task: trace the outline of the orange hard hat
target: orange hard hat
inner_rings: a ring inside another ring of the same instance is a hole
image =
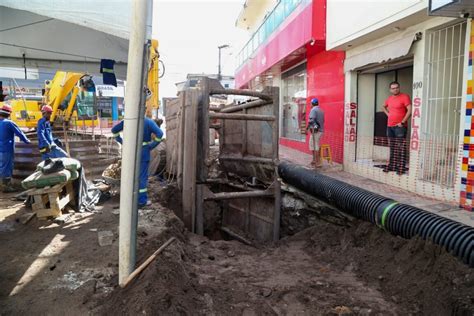
[[[54,110],[50,107],[52,106],[46,105],[45,105],[41,108],[41,112],[52,113],[53,111]]]
[[[5,104],[0,108],[0,112],[1,111],[5,113],[11,114],[12,110],[12,107],[10,105],[6,104]]]

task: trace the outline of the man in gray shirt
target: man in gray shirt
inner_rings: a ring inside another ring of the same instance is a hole
[[[317,98],[314,98],[311,100],[312,108],[309,115],[309,120],[307,128],[307,132],[310,132],[309,148],[313,153],[313,160],[310,164],[316,167],[321,167],[322,163],[320,157],[320,140],[324,131],[324,113],[319,106],[319,102]]]

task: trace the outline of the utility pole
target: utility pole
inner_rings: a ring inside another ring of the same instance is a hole
[[[221,49],[228,48],[229,48],[229,45],[225,44],[224,45],[218,46],[219,55],[218,64],[218,80],[220,81],[222,80],[221,69]]]
[[[125,111],[123,137],[120,201],[119,244],[119,284],[123,283],[134,269],[136,257],[136,235],[138,215],[138,177],[142,145],[144,110],[145,105],[144,92],[145,58],[147,41],[151,39],[152,7],[152,0],[137,0],[131,2],[131,23],[129,45],[127,73],[127,82],[125,98]]]

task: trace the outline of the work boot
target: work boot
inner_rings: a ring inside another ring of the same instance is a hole
[[[11,184],[11,178],[7,178],[3,179],[3,187],[2,192],[5,193],[10,193],[17,192],[17,191]]]

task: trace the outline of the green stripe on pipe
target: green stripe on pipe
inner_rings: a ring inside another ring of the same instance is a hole
[[[390,210],[396,205],[400,203],[396,202],[394,202],[385,207],[384,211],[383,209],[382,220],[382,226],[385,230],[385,222]]]

